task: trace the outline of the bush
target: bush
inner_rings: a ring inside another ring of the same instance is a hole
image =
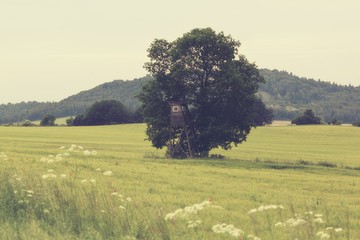
[[[292,124],[301,125],[316,124],[320,124],[321,122],[320,117],[316,116],[315,115],[311,109],[309,109],[304,112],[304,115],[296,118],[291,121]]]
[[[352,124],[352,125],[358,127],[360,127],[360,120],[357,121]]]
[[[36,125],[29,120],[25,120],[18,125],[23,126],[33,126]]]
[[[44,116],[40,123],[41,126],[54,126],[55,124],[56,117],[52,115],[48,114]]]

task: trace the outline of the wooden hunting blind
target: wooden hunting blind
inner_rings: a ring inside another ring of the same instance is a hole
[[[179,101],[169,101],[170,109],[170,118],[171,126],[176,127],[182,127],[187,125],[188,119],[187,113],[186,106],[183,102]]]
[[[168,150],[169,152],[169,156],[172,157],[176,155],[181,156],[182,155],[188,157],[192,157],[192,153],[190,143],[189,136],[189,132],[190,124],[187,106],[183,101],[167,101],[170,106],[170,124],[172,128],[170,128],[170,141]],[[176,132],[178,133],[174,134],[173,135],[173,131]],[[181,136],[185,136],[185,141],[184,137]]]

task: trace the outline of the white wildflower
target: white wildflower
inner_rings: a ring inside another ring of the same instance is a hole
[[[315,218],[322,218],[324,216],[321,214],[315,214],[315,216],[314,214]]]
[[[47,209],[44,209],[44,214],[49,214],[51,212]]]
[[[88,182],[88,180],[86,179],[82,179],[84,180],[81,180],[82,185],[83,184]]]
[[[307,220],[306,222],[305,220],[300,218],[294,219],[295,218],[291,218],[286,221],[286,225],[293,227],[299,226],[302,225],[307,224]]]
[[[344,230],[341,228],[335,228],[334,230],[336,233],[341,232]]]
[[[8,157],[5,153],[1,152],[0,153],[0,160],[4,160],[7,161],[8,159]]]
[[[206,207],[208,207],[212,204],[211,203],[210,201],[204,201],[204,202],[197,204],[193,204],[195,205],[188,206],[182,209],[181,208],[176,210],[175,211],[173,214],[171,213],[167,215],[166,215],[165,219],[171,219],[175,217],[179,217],[184,218],[188,217],[188,216],[193,214],[197,214],[198,211],[202,210]]]
[[[42,179],[48,179],[49,178],[50,179],[58,177],[54,174],[44,174],[46,175],[42,175]]]
[[[66,146],[62,146],[58,149],[62,149],[61,150],[66,148],[64,147]]]
[[[188,221],[188,228],[194,228],[198,226],[198,225],[202,223],[202,221],[201,220],[197,220],[195,221]]]
[[[50,169],[46,172],[51,173],[55,171],[52,169]]]
[[[52,163],[55,161],[52,159],[48,159],[47,163],[51,164]]]
[[[101,171],[101,169],[99,168],[97,168],[96,171]]]
[[[103,175],[108,176],[112,176],[113,174],[114,173],[110,170],[103,172]]]
[[[90,156],[91,154],[92,153],[88,150],[84,150],[83,153],[85,156]]]
[[[90,181],[92,184],[96,184],[96,180],[95,179],[91,179]]]
[[[330,235],[322,231],[320,231],[316,233],[316,237],[317,236],[321,239],[329,239],[330,237]]]
[[[261,212],[274,209],[278,209],[282,210],[285,208],[281,205],[261,205],[260,207],[253,209],[249,210],[248,213],[249,214],[253,214],[259,212]]]
[[[281,222],[277,222],[275,225],[275,227],[282,227],[286,226],[286,224]]]
[[[48,155],[49,158],[54,158],[54,155]]]
[[[82,146],[78,146],[78,149],[83,150],[84,148]]]
[[[66,152],[61,155],[64,157],[69,157],[71,155],[67,152]]]
[[[66,174],[60,174],[61,179],[62,178],[66,178]]]
[[[240,229],[234,227],[234,225],[229,224],[229,225],[222,223],[223,224],[218,224],[213,226],[212,228],[213,232],[218,233],[227,233],[234,237],[240,237],[240,236],[245,233]]]
[[[259,210],[255,209],[252,209],[248,211],[248,214],[252,214],[257,212]]]
[[[130,202],[133,200],[129,197],[125,199],[129,202]]]
[[[312,221],[315,223],[324,223],[324,220],[323,219],[319,217],[320,218],[316,218]]]
[[[176,216],[176,214],[174,213],[168,213],[165,217],[164,219],[167,220],[173,220]]]
[[[246,237],[249,239],[257,240],[261,240],[262,239],[258,237],[251,234],[250,234]]]
[[[100,210],[101,213],[106,213],[106,211],[104,210]]]
[[[95,155],[97,155],[97,151],[93,150],[92,152],[91,150],[91,155],[97,156]]]
[[[29,194],[33,194],[35,193],[31,190],[27,190],[27,193]]]
[[[119,208],[124,211],[126,211],[126,208],[124,206],[120,205]]]

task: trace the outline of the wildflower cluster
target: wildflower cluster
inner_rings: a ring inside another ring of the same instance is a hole
[[[88,150],[84,150],[83,153],[85,156],[96,156],[97,155],[97,151],[93,150],[92,151]]]
[[[97,155],[97,151],[93,150],[89,150],[83,149],[85,148],[79,145],[73,144],[65,151],[70,152],[81,152],[84,154],[82,155],[89,156],[95,156]],[[67,149],[65,148],[67,147],[64,146],[60,147],[60,149]]]
[[[221,224],[217,224],[212,227],[212,231],[216,233],[227,233],[232,236],[237,238],[244,234],[244,232],[240,229],[234,227],[234,225],[230,224],[223,223]]]
[[[188,228],[194,228],[198,226],[198,225],[202,223],[202,221],[201,220],[197,220],[193,221],[189,220],[191,221],[188,221]]]
[[[169,213],[165,216],[165,220],[172,220],[176,218],[176,217],[185,218],[193,214],[197,214],[197,212],[204,209],[205,208],[210,206],[212,202],[208,201],[204,201],[204,202],[197,204],[192,205],[187,207],[178,209],[171,213]]]
[[[323,215],[318,213],[319,214],[315,214],[311,211],[309,211],[302,214],[295,214],[295,217],[287,220],[283,222],[276,222],[275,227],[279,228],[290,227],[309,226],[318,225],[322,225],[326,223],[323,219]],[[339,233],[343,231],[342,228],[326,227],[325,230],[317,231],[316,236],[320,239],[330,239],[332,234]]]
[[[112,176],[113,174],[114,173],[110,170],[103,172],[103,175],[108,176]]]
[[[0,153],[0,160],[4,160],[7,161],[8,159],[8,157],[5,153],[1,152]]]
[[[46,157],[41,157],[40,161],[45,163],[49,163],[49,164],[62,161],[65,158],[67,158],[71,156],[71,152],[81,152],[86,156],[92,156],[97,155],[97,152],[93,150],[92,151],[88,150],[85,150],[82,146],[74,144],[71,144],[69,148],[64,147],[66,146],[62,146],[58,149],[63,150],[65,150],[65,152],[56,154],[57,155],[49,155]],[[58,177],[55,173],[54,175],[54,170],[50,169],[47,174],[42,175],[41,178],[44,179],[54,179]],[[89,182],[95,185],[96,181],[95,179],[84,179],[80,181],[82,182],[80,183],[85,183]],[[66,178],[66,174],[60,174],[61,179],[62,178]]]
[[[278,209],[282,210],[285,208],[281,205],[261,205],[260,207],[252,209],[248,211],[248,214],[253,214],[259,212],[261,212],[274,209]]]
[[[91,180],[85,179],[81,180],[82,185],[83,184],[90,183],[94,185],[96,184],[96,180],[94,179],[89,179]]]
[[[123,203],[125,202],[128,203],[132,202],[132,198],[128,197],[125,198],[123,195],[118,193],[118,192],[115,191],[111,193],[112,196],[117,198],[118,199]],[[120,205],[119,208],[120,209],[124,211],[126,211],[126,207],[122,205]]]

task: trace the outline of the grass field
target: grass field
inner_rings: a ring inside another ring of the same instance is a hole
[[[144,141],[145,125],[141,124],[89,127],[0,127],[1,198],[0,203],[0,239],[7,239],[360,239],[360,174],[358,170],[360,151],[358,140],[360,136],[360,128],[332,126],[293,126],[259,127],[250,134],[247,142],[229,151],[215,150],[214,153],[224,155],[225,159],[171,160],[163,158],[164,150],[153,149],[148,141]]]

